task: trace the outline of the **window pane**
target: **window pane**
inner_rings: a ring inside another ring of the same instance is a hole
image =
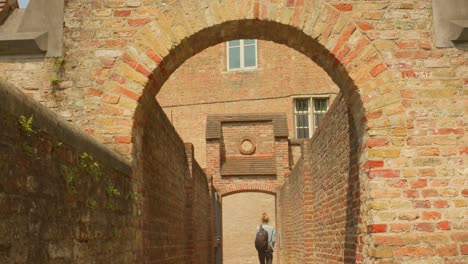
[[[304,99],[303,102],[304,107],[303,105],[303,111],[309,112],[309,99]]]
[[[306,128],[309,128],[309,120],[308,116],[309,117],[308,115],[304,115],[303,118],[304,119],[303,122],[304,125],[302,125]]]
[[[228,47],[240,46],[240,40],[231,40],[233,41],[228,41]]]
[[[244,41],[244,45],[251,45],[255,44],[255,40],[253,39],[245,39]]]
[[[297,138],[307,138],[309,137],[308,132],[308,128],[298,128],[297,133],[298,131],[297,136]]]
[[[303,125],[303,120],[302,115],[298,115],[297,127],[299,128],[303,127],[304,123]]]
[[[229,69],[236,69],[240,68],[240,47],[237,47],[233,48],[229,48]]]
[[[26,8],[28,5],[30,0],[19,0],[18,2],[19,8]]]
[[[309,138],[310,134],[310,112],[309,105],[310,99],[308,98],[299,98],[294,100],[295,109],[295,113],[296,137],[299,138]]]
[[[256,66],[256,50],[255,46],[246,46],[244,49],[244,66],[247,67],[252,67]]]
[[[296,117],[296,132],[297,138],[308,138],[309,136],[309,118],[308,114],[297,114]]]
[[[314,99],[314,107],[315,111],[325,111],[327,110],[328,100],[328,99],[324,98],[326,99]]]
[[[309,99],[296,99],[296,111],[299,112],[303,112],[303,111],[307,112],[308,111],[308,107]]]
[[[307,133],[307,129],[303,128],[299,128],[298,131],[298,138],[306,138],[308,137]]]
[[[314,124],[315,128],[319,127],[320,124],[324,116],[324,114],[314,114]]]

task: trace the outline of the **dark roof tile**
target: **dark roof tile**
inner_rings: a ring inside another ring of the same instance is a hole
[[[221,124],[224,122],[241,122],[264,121],[269,121],[273,122],[274,132],[274,137],[288,137],[289,134],[286,115],[285,113],[257,113],[253,114],[237,114],[229,115],[223,114],[209,115],[207,116],[206,131],[206,139],[219,139],[221,136]]]
[[[226,159],[225,163],[221,167],[221,176],[229,176],[266,175],[276,175],[276,171],[275,158],[269,157],[270,158],[258,157],[231,157]]]

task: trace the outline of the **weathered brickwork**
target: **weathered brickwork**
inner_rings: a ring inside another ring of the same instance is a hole
[[[360,200],[360,191],[358,167],[357,161],[358,155],[358,148],[356,135],[349,117],[347,107],[343,97],[339,95],[330,109],[322,125],[311,140],[304,141],[302,147],[302,155],[280,193],[280,206],[283,213],[281,231],[284,242],[282,246],[282,258],[285,263],[362,263],[361,253],[358,249],[358,223]]]
[[[362,245],[358,238],[359,234],[362,238],[365,234],[359,221],[360,205],[365,202],[365,194],[360,194],[365,189],[360,186],[358,158],[359,154],[358,138],[343,96],[338,96],[330,110],[327,118],[312,139],[304,154],[304,159],[310,159],[310,176],[306,173],[305,179],[310,178],[311,182],[305,184],[305,196],[310,196],[312,204],[304,207],[304,215],[312,217],[311,228],[306,235],[310,240],[311,246],[306,249],[306,261],[313,263],[320,263],[324,262],[333,263],[362,263],[361,251]]]
[[[186,148],[189,170],[188,178],[186,178],[186,191],[188,198],[188,202],[186,202],[186,207],[189,217],[185,218],[189,221],[188,226],[190,226],[193,237],[192,241],[188,241],[188,245],[192,253],[191,259],[193,263],[213,263],[213,247],[213,233],[214,229],[213,222],[212,205],[213,201],[211,198],[212,192],[209,188],[207,177],[194,158],[194,149],[192,144],[186,144]]]
[[[151,118],[154,98],[172,73],[189,58],[209,47],[231,39],[254,38],[273,41],[297,50],[312,60],[328,74],[340,90],[355,126],[359,150],[360,219],[365,230],[358,226],[357,231],[370,234],[358,239],[357,251],[362,253],[361,263],[462,263],[467,261],[467,232],[466,127],[465,115],[468,52],[454,48],[438,49],[433,46],[432,0],[361,1],[357,0],[332,1],[320,0],[275,1],[251,0],[194,1],[190,0],[163,1],[129,0],[87,1],[69,0],[65,8],[65,58],[63,82],[53,95],[58,101],[56,111],[123,155],[132,156],[135,167],[145,172],[138,174],[138,186],[159,187],[172,194],[175,201],[186,202],[177,191],[184,191],[184,180],[167,178],[173,172],[164,173],[156,161],[164,161],[163,154],[150,149],[155,143],[148,139],[156,139],[161,131]],[[25,84],[29,78],[47,84],[52,61],[2,60],[2,75],[24,89],[39,86]],[[37,99],[51,106],[55,104],[44,95],[52,94],[51,85],[27,91]],[[185,153],[183,144],[175,143],[171,135],[160,133],[167,137],[164,153]],[[145,225],[146,237],[162,237],[152,225]],[[184,211],[183,205],[175,204],[174,211],[166,211],[175,220],[181,220],[181,215],[170,213]],[[142,212],[148,222],[152,210],[159,212],[155,206],[147,205]],[[307,244],[305,261],[310,262],[314,256],[310,251],[314,245]],[[190,255],[185,253],[186,247],[176,245],[177,252],[182,251],[182,259]],[[160,185],[152,182],[153,171],[159,173]],[[186,172],[171,163],[175,175]],[[180,222],[164,219],[164,224],[180,226]],[[325,255],[337,257],[344,247]],[[37,72],[25,70],[27,65],[38,68]],[[151,161],[156,168],[149,168]],[[208,141],[207,151],[212,149]],[[181,182],[182,187],[173,185]]]
[[[0,120],[1,124],[0,143],[1,152],[0,159],[0,216],[0,260],[4,263],[88,263],[95,262],[142,263],[212,263],[213,225],[211,190],[206,176],[194,159],[192,145],[188,144],[186,148],[160,108],[156,108],[153,117],[162,119],[151,123],[147,126],[162,132],[144,137],[145,145],[151,148],[153,143],[164,149],[173,148],[172,156],[163,152],[144,149],[148,162],[132,172],[131,165],[123,158],[117,155],[63,121],[57,121],[57,117],[13,87],[1,82],[0,87]],[[143,169],[152,177],[139,178]],[[166,166],[160,166],[163,158]],[[32,116],[32,124],[27,120]]]
[[[275,144],[273,124],[270,120],[270,122],[236,122],[226,123],[222,125],[223,145],[223,150],[225,157],[244,157],[240,150],[240,143],[245,135],[252,139],[253,143],[256,147],[255,152],[248,156],[251,157],[273,157],[275,153],[274,142]]]
[[[289,177],[287,179],[284,186],[279,193],[278,197],[279,203],[278,207],[280,208],[282,214],[281,223],[281,227],[279,230],[279,234],[281,234],[281,257],[284,263],[304,263],[304,254],[306,246],[304,242],[305,236],[304,230],[305,226],[304,203],[305,205],[304,188],[304,163],[308,162],[301,158],[297,162]]]
[[[23,95],[19,90],[1,81],[0,86],[0,238],[0,263],[79,263],[104,262],[135,263],[139,241],[136,235],[134,204],[135,197],[132,187],[130,164],[103,147],[63,121],[59,122],[49,111]],[[29,119],[33,122],[20,122],[21,118]]]
[[[232,193],[250,191],[257,191],[275,194],[283,184],[285,176],[289,175],[289,162],[288,141],[284,136],[278,137],[274,128],[272,121],[247,121],[240,122],[221,122],[220,131],[220,139],[207,139],[207,158],[208,164],[206,169],[207,175],[213,178],[213,185],[221,196],[227,195]],[[246,136],[251,139],[254,146],[256,146],[254,153],[248,154],[242,154],[240,148],[240,144]],[[246,163],[234,165],[231,173],[227,174],[223,174],[223,168],[233,160],[239,161],[244,160],[251,160]],[[265,160],[271,160],[270,166],[267,171],[258,172],[252,168],[255,166],[260,166],[264,167]]]
[[[193,158],[193,151],[191,146],[186,147],[153,97],[151,107],[147,113],[147,121],[143,125],[144,129],[136,128],[137,137],[141,140],[136,146],[136,152],[141,155],[137,162],[134,173],[138,184],[138,193],[142,194],[138,202],[142,215],[140,219],[141,234],[144,242],[142,250],[144,263],[187,263],[193,260],[200,261],[194,263],[212,263],[212,236],[213,226],[211,208],[212,203],[206,176]]]

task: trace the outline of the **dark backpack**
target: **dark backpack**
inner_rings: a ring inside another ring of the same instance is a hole
[[[256,235],[255,242],[255,246],[258,251],[266,251],[268,248],[268,232],[264,229],[263,228],[261,224],[259,227],[259,230]]]

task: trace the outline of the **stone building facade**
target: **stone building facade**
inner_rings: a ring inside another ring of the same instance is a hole
[[[201,184],[204,173],[198,164],[187,163],[188,151],[155,98],[186,61],[207,48],[236,39],[259,39],[283,44],[309,58],[329,76],[339,91],[324,120],[324,126],[309,140],[304,141],[301,157],[288,176],[282,189],[276,192],[277,210],[275,221],[283,236],[280,260],[284,263],[461,263],[467,262],[467,196],[466,97],[468,69],[468,53],[460,47],[464,37],[448,40],[452,45],[442,47],[437,44],[434,18],[440,9],[440,0],[395,1],[269,0],[176,1],[118,0],[93,1],[67,0],[64,7],[63,59],[44,56],[9,56],[0,58],[0,78],[5,79],[114,150],[132,160],[132,181],[125,188],[134,188],[141,196],[133,208],[122,200],[135,228],[129,236],[135,240],[135,249],[120,259],[134,259],[148,263],[157,258],[164,263],[182,263],[196,255],[196,245],[203,245],[203,252],[212,252],[209,232],[194,232],[182,244],[179,233],[185,218],[193,226],[203,226],[194,218],[185,216],[195,214],[210,217],[206,206],[189,207],[192,195],[203,206],[213,186],[210,180],[204,186],[188,184],[194,179]],[[459,17],[447,17],[448,22],[466,19],[463,0],[448,3],[461,12]],[[207,254],[197,257],[200,263],[213,259]],[[71,253],[57,256],[78,261]],[[10,40],[2,34],[1,46]],[[4,246],[2,254],[10,252],[11,246]],[[195,238],[204,243],[194,244]],[[304,233],[294,232],[299,227]]]

